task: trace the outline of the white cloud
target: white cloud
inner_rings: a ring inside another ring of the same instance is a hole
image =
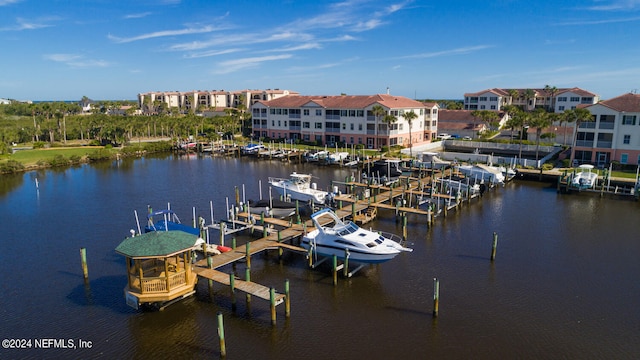
[[[198,58],[215,56],[233,53],[245,50],[241,48],[231,48],[233,49],[218,50],[214,50],[199,52],[184,55],[184,58]]]
[[[47,60],[63,63],[69,66],[74,67],[106,67],[110,65],[110,63],[106,61],[102,60],[86,59],[84,56],[75,54],[47,54],[42,56]]]
[[[282,55],[277,55],[258,57],[254,57],[244,58],[220,62],[219,65],[220,69],[214,72],[217,74],[225,74],[248,68],[253,68],[258,66],[262,63],[268,61],[274,61],[286,59],[293,57],[291,54],[284,54]]]
[[[467,54],[486,49],[493,47],[489,45],[477,45],[475,46],[464,47],[453,49],[440,51],[436,52],[416,54],[407,56],[399,57],[400,59],[421,58],[432,58],[436,57],[454,55]]]
[[[616,0],[609,3],[605,3],[604,5],[596,5],[587,7],[588,10],[599,11],[623,11],[634,10],[640,8],[640,0]],[[604,1],[596,1],[596,3],[601,3]]]
[[[0,0],[0,6],[4,6],[9,5],[20,2],[22,0]]]
[[[212,32],[217,30],[221,30],[221,28],[218,28],[208,25],[201,27],[190,27],[182,29],[175,30],[171,30],[159,31],[140,35],[126,38],[121,37],[117,37],[110,34],[108,36],[109,39],[117,43],[126,43],[160,37],[173,36],[177,36],[193,34],[206,33]]]
[[[0,28],[0,31],[11,31],[34,30],[54,26],[48,23],[54,21],[60,20],[56,17],[44,17],[46,18],[41,18],[34,20],[29,20],[22,18],[16,18],[16,25],[12,26],[4,27]]]
[[[150,12],[143,12],[145,13],[129,14],[122,17],[125,19],[132,19],[143,18],[153,13]]]

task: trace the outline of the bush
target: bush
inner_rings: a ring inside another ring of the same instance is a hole
[[[88,156],[89,160],[93,161],[104,160],[110,159],[112,156],[110,151],[106,149],[97,149],[97,150],[93,152],[88,154]]]
[[[45,142],[39,141],[33,143],[33,149],[40,149],[45,147]]]
[[[55,155],[54,159],[52,160],[50,164],[55,167],[58,166],[64,166],[69,165],[69,160],[68,160],[61,154],[57,154],[59,155]]]
[[[6,162],[0,163],[0,173],[13,173],[18,172],[24,170],[24,165],[21,163],[15,160],[9,160]]]
[[[550,163],[546,163],[542,164],[542,170],[545,171],[552,170],[554,167],[554,165]]]

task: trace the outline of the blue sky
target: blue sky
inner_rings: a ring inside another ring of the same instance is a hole
[[[460,99],[465,92],[474,92],[490,88],[541,88],[548,84],[560,88],[577,86],[600,95],[605,100],[640,88],[640,0],[526,1],[507,0],[489,1],[448,0],[444,1],[364,0],[314,1],[116,0],[0,0],[0,40],[2,44],[0,87],[0,97],[27,100],[75,100],[85,96],[99,100],[135,99],[138,93],[150,91],[230,90],[279,88],[297,91],[305,95],[372,94],[389,92],[411,98]]]

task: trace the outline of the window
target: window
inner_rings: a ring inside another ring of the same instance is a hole
[[[582,97],[581,99],[581,103],[586,104],[592,104],[593,102],[593,97]]]
[[[314,127],[316,129],[322,129],[322,122],[315,122]]]
[[[350,125],[350,130],[354,131],[352,130],[354,130],[354,125],[352,122]]]
[[[623,153],[622,155],[621,153],[620,163],[623,164],[627,164],[628,160],[628,155],[627,153]]]
[[[491,110],[496,110],[496,106],[495,105],[491,105]]]
[[[362,131],[363,127],[362,124],[359,124],[358,126],[358,130],[361,131]]]
[[[349,110],[349,117],[355,117],[356,115],[356,110]]]
[[[270,110],[270,114],[275,115],[275,109],[273,108],[268,109]]]
[[[310,128],[310,122],[303,122],[303,128],[308,129]]]
[[[348,113],[348,111],[346,110],[340,110],[340,116],[342,117],[346,117]]]
[[[479,101],[487,101],[487,97],[479,97]]]
[[[630,135],[624,135],[623,138],[623,143],[626,144],[630,144]]]
[[[570,101],[573,102],[578,102],[580,101],[580,97],[570,97]]]
[[[364,110],[357,110],[356,112],[356,116],[359,117],[364,117]]]
[[[485,105],[480,105],[480,109],[485,109]]]
[[[303,109],[303,115],[305,116],[309,116],[310,114],[310,113],[309,109]]]
[[[498,97],[497,97],[493,96],[495,97],[490,97],[490,101],[494,102],[497,101],[498,101]]]
[[[316,112],[316,116],[322,116],[322,109],[316,109],[315,114]]]
[[[565,110],[565,106],[560,106],[558,107],[559,111],[564,111]]]
[[[622,124],[625,125],[635,125],[636,123],[636,116],[634,115],[624,115],[623,117]]]
[[[557,102],[565,102],[567,101],[567,97],[558,97],[557,100]]]

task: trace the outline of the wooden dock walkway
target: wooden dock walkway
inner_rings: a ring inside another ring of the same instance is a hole
[[[256,297],[269,301],[271,301],[270,288],[254,282],[241,280],[234,276],[234,288]],[[231,281],[230,277],[232,275],[213,269],[197,267],[193,269],[197,275],[227,286],[231,286]],[[280,293],[275,293],[275,305],[278,305],[285,301],[285,295]]]

